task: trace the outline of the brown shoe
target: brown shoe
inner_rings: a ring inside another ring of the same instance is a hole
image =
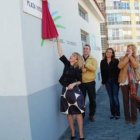
[[[128,121],[124,121],[127,123],[125,124],[130,124],[132,122]]]
[[[136,123],[136,121],[131,121],[131,122],[134,126]]]
[[[127,123],[125,124],[131,124],[133,122],[129,119],[124,121]]]
[[[137,121],[137,119],[131,119],[131,124],[135,125]]]

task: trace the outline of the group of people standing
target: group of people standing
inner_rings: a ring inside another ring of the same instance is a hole
[[[119,60],[115,58],[115,53],[113,49],[112,48],[108,48],[106,51],[106,53],[105,57],[101,62],[101,69],[102,83],[105,84],[106,89],[109,97],[110,102],[110,106],[111,114],[110,119],[114,119],[112,118],[119,119],[120,117],[120,107],[118,93],[119,95],[119,86],[121,89],[123,98],[124,114],[126,123],[128,124],[130,123],[135,124],[137,120],[137,111],[136,102],[133,96],[137,95],[138,87],[138,82],[139,82],[136,76],[135,70],[139,67],[139,60],[137,56],[136,55],[136,49],[135,45],[131,44],[127,45],[126,54],[122,57]]]
[[[62,86],[62,91],[60,103],[60,111],[67,115],[67,119],[70,127],[71,133],[71,140],[75,140],[75,135],[74,118],[76,118],[78,124],[79,136],[79,140],[84,140],[83,125],[83,120],[85,116],[85,104],[86,94],[88,94],[89,100],[89,120],[93,122],[95,120],[96,104],[96,95],[95,82],[97,66],[97,60],[90,55],[91,49],[90,45],[87,44],[83,46],[83,56],[76,52],[72,53],[72,54],[68,60],[63,53],[59,39],[57,39],[57,48],[60,59],[64,64],[64,68],[63,73],[59,80]],[[134,69],[138,67],[138,61],[136,55],[136,47],[132,44],[128,45],[126,53],[124,57],[119,60],[115,58],[115,54],[113,48],[107,48],[104,59],[101,61],[100,66],[101,70],[102,82],[105,86],[109,97],[111,114],[110,119],[120,119],[120,107],[118,95],[119,93],[119,84],[121,87],[123,95],[124,111],[125,119],[127,123],[135,123],[137,119],[137,113],[135,101],[129,96],[133,94],[137,94],[137,90],[138,86],[134,73]],[[131,109],[129,106],[129,100],[131,104]]]

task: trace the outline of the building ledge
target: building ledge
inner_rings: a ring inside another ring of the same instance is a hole
[[[100,21],[104,22],[105,20],[105,18],[102,13],[99,7],[97,2],[95,1],[97,0],[82,0],[87,6],[94,14],[96,18]]]

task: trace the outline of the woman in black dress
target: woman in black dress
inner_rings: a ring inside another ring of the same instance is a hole
[[[71,140],[73,140],[75,139],[75,135],[74,120],[73,115],[75,115],[78,123],[78,127],[79,131],[80,140],[84,140],[83,129],[83,118],[82,113],[84,113],[85,109],[84,99],[83,95],[78,87],[81,83],[82,77],[82,71],[83,61],[82,57],[79,53],[73,52],[69,59],[69,61],[63,54],[59,40],[58,38],[57,40],[57,45],[58,53],[60,58],[59,59],[63,62],[64,66],[63,74],[62,75],[59,81],[63,87],[62,89],[61,102],[61,112],[62,112],[67,115],[67,117],[71,131]]]

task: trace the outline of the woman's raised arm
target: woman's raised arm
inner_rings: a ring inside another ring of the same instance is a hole
[[[59,57],[63,56],[63,53],[61,45],[59,38],[56,39],[57,45],[57,49]]]

